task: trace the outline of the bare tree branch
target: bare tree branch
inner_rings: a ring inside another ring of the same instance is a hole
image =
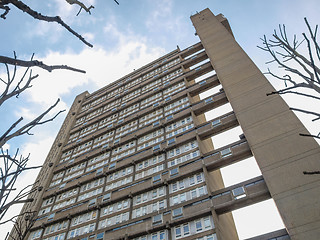
[[[85,4],[77,0],[66,0],[66,2],[67,2],[71,5],[75,4],[80,6],[79,12],[77,13],[77,17],[78,16],[82,9],[83,9],[90,14],[91,14],[90,10],[95,7],[92,5],[89,7],[85,6]]]
[[[317,116],[317,118],[320,118],[320,114],[312,111],[303,110],[303,109],[294,108],[290,108],[290,110],[297,111],[307,114],[309,114]]]
[[[283,95],[284,94],[294,94],[303,97],[307,99],[316,101],[320,100],[320,69],[318,66],[320,63],[320,48],[317,39],[318,24],[313,31],[305,17],[305,22],[307,26],[309,35],[302,33],[303,39],[299,42],[295,34],[291,43],[287,35],[286,28],[284,25],[279,25],[279,30],[274,32],[271,39],[267,39],[266,35],[262,39],[262,47],[258,47],[271,55],[271,60],[267,62],[267,64],[276,63],[280,69],[282,69],[287,73],[283,76],[280,76],[271,72],[269,68],[267,73],[284,83],[285,88],[267,93],[267,96],[275,94]],[[320,120],[320,113],[297,108],[290,107],[291,110],[314,116],[313,122]],[[300,133],[299,136],[310,137],[320,139],[320,131],[317,135],[306,133]],[[310,172],[304,171],[303,173],[306,175],[320,174],[320,171],[314,171]],[[306,47],[301,52],[297,49],[302,46]],[[305,52],[307,53],[305,55],[301,54]]]
[[[14,223],[14,227],[15,231],[19,234],[17,236],[13,236],[8,233],[5,239],[6,240],[25,240],[28,233],[34,224],[36,220],[37,217],[36,212],[26,212],[13,217],[7,221],[5,222],[12,222]]]
[[[41,68],[50,72],[54,70],[60,69],[60,70],[64,69],[65,70],[69,70],[82,73],[87,73],[83,70],[75,68],[65,65],[50,65],[52,66],[47,65],[41,61],[35,60],[26,61],[15,58],[12,58],[4,56],[0,56],[0,63],[3,63],[16,66],[27,67],[37,67]]]
[[[5,11],[1,16],[1,18],[5,19],[10,9],[7,5],[10,4],[14,5],[16,7],[22,11],[27,13],[29,15],[38,20],[49,22],[54,22],[59,24],[85,44],[90,47],[94,46],[88,42],[79,34],[75,31],[60,18],[60,16],[49,16],[43,15],[40,13],[32,9],[27,5],[21,1],[17,0],[1,0],[0,4],[0,8],[5,10]]]
[[[12,130],[24,119],[22,117],[15,122],[0,138],[0,147],[1,147],[11,139],[15,137],[20,136],[26,134],[31,135],[30,130],[34,128],[36,126],[41,125],[54,120],[59,114],[65,111],[65,110],[60,111],[53,117],[49,119],[42,121],[45,116],[59,103],[60,99],[58,99],[55,104],[49,107],[48,109],[33,120],[23,126],[19,129],[12,133],[11,134]]]

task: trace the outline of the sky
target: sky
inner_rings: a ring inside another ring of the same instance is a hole
[[[4,132],[16,119],[23,115],[25,123],[32,119],[50,106],[60,97],[61,101],[49,117],[60,110],[69,109],[76,95],[86,91],[92,92],[106,85],[174,49],[178,46],[183,49],[199,41],[191,22],[190,16],[208,7],[215,15],[221,13],[228,19],[236,40],[264,73],[268,67],[276,69],[275,65],[268,66],[264,63],[271,59],[268,54],[257,48],[264,34],[270,36],[279,24],[286,24],[289,37],[296,33],[298,38],[302,38],[301,33],[306,31],[303,18],[307,17],[312,26],[318,24],[320,6],[317,0],[271,0],[267,1],[249,0],[160,0],[118,0],[119,6],[112,0],[84,0],[85,5],[94,5],[90,15],[83,11],[76,17],[79,8],[62,0],[34,0],[29,3],[30,7],[44,15],[59,16],[75,30],[86,38],[95,47],[89,48],[59,25],[55,23],[40,22],[11,6],[6,20],[0,19],[1,36],[0,55],[13,57],[13,50],[20,59],[29,60],[34,52],[34,59],[40,60],[49,65],[62,64],[86,70],[86,74],[62,70],[56,70],[50,73],[40,69],[34,68],[32,73],[40,75],[33,83],[33,87],[18,97],[7,101],[0,109],[1,122],[0,133]],[[277,229],[284,228],[272,200],[270,200],[233,212],[240,240]],[[8,143],[9,151],[14,152],[17,147],[23,155],[31,153],[32,165],[38,165],[43,162],[67,113],[63,113],[54,121],[33,130],[34,136],[22,136]],[[254,159],[249,159],[223,170],[224,180],[227,186],[259,175],[259,170]],[[36,171],[22,175],[18,184],[22,185],[33,181],[36,175]],[[311,131],[320,132],[316,125],[310,124],[310,118],[298,115]],[[305,106],[303,101],[288,96],[287,101],[290,106]],[[3,233],[10,230],[11,225],[0,225],[0,239],[4,238]],[[5,68],[3,64],[0,68],[0,76],[6,80]],[[269,79],[278,90],[282,85],[274,79]],[[224,136],[212,140],[217,147]],[[17,76],[22,76],[24,69],[18,69]]]

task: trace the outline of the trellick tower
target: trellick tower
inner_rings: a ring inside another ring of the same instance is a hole
[[[85,92],[77,96],[62,126],[37,179],[45,189],[40,192],[33,193],[34,202],[25,204],[23,211],[37,211],[37,217],[28,234],[28,239],[133,239],[137,240],[158,239],[190,239],[205,240],[238,238],[231,211],[273,197],[284,222],[286,229],[259,236],[255,239],[317,239],[320,234],[320,218],[317,212],[320,208],[318,198],[320,192],[319,181],[303,176],[301,169],[310,170],[319,168],[320,146],[311,138],[301,138],[298,133],[307,131],[279,96],[266,97],[266,93],[274,91],[272,86],[235,41],[228,23],[222,15],[215,16],[207,9],[190,17],[201,41],[185,50],[177,49],[91,94]],[[220,173],[220,168],[248,158],[254,155],[263,175],[225,188]],[[210,137],[240,125],[243,131],[239,139],[215,150]],[[234,110],[207,121],[203,113],[229,102]],[[213,94],[201,100],[199,94],[211,89],[218,89]]]

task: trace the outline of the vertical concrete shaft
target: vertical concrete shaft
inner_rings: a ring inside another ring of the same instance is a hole
[[[320,147],[313,138],[300,137],[298,133],[307,133],[306,129],[279,95],[265,96],[274,90],[272,86],[252,61],[241,48],[230,33],[211,12],[208,8],[201,12],[191,17],[194,26],[199,37],[224,89],[232,107],[248,141],[254,156],[261,170],[270,192],[275,202],[286,227],[292,239],[319,239],[320,233],[320,203],[319,199],[320,193],[320,175],[306,176],[302,174],[304,170],[311,171],[320,169]]]

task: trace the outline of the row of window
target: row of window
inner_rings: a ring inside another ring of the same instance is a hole
[[[120,222],[128,221],[129,219],[129,212],[125,212],[115,216],[108,218],[100,220],[98,225],[98,229],[100,229],[117,224],[122,223]]]
[[[159,93],[148,98],[138,103],[132,105],[120,111],[120,113],[116,115],[119,116],[119,120],[129,115],[138,110],[146,107],[156,102],[155,99],[159,100],[160,102],[163,98],[167,100],[168,96],[172,95],[181,90],[185,89],[185,83],[182,81],[166,90],[163,94]],[[95,123],[71,135],[69,139],[68,143],[87,135],[92,132],[101,127],[102,123],[105,127],[105,125],[111,124],[115,122],[115,116],[111,114],[112,118],[109,116],[107,121],[100,122],[99,125]],[[110,108],[102,107],[77,120],[75,126],[82,124],[86,124],[82,122],[87,122],[92,119],[110,110]],[[116,111],[118,106],[119,105],[114,105],[111,111]],[[136,97],[140,94],[136,93],[132,97]],[[124,103],[120,106],[123,108],[126,104]]]
[[[86,225],[78,228],[69,230],[69,232],[67,236],[67,239],[69,239],[88,233],[93,232],[95,229],[95,223],[91,223],[91,224]]]
[[[164,83],[170,81],[170,80],[179,76],[183,73],[182,69],[177,69],[179,70],[174,71],[158,80],[152,82],[146,85],[140,89],[138,89],[125,95],[121,100],[119,99],[110,103],[105,106],[101,107],[94,111],[76,120],[75,126],[77,126],[92,119],[97,116],[108,111],[113,107],[114,108],[119,106],[119,105],[121,101],[124,106],[124,104],[132,99],[137,97],[143,94],[151,89],[157,89],[157,87],[162,85]],[[181,90],[185,88],[185,86],[181,86],[186,84],[182,81],[181,81],[172,88],[172,87],[168,90],[164,90],[164,94],[163,92],[164,97],[175,94],[176,92]],[[118,93],[123,90],[123,86],[121,89],[121,87],[119,88],[114,90],[114,94],[110,97],[114,96],[119,95]],[[91,107],[86,109],[86,110],[93,109],[93,107]]]
[[[132,218],[135,218],[149,214],[153,212],[156,212],[167,207],[167,202],[164,198],[163,200],[158,201],[151,204],[136,208],[137,209],[133,209],[132,214]]]
[[[146,160],[140,163],[136,164],[136,170],[135,179],[139,179],[153,174],[163,170],[165,166],[164,164],[158,164],[164,160],[164,154],[156,156]],[[199,150],[193,151],[195,152],[190,152],[182,156],[178,156],[197,147],[197,142],[193,141],[176,148],[167,153],[169,158],[178,157],[173,159],[168,162],[170,168],[175,165],[189,160],[198,156],[199,156]],[[121,186],[131,182],[133,179],[133,175],[123,179],[126,175],[130,175],[133,171],[133,166],[131,166],[108,175],[107,179],[108,183],[117,179],[122,178],[121,180],[114,182],[106,186],[105,191],[110,190]],[[80,189],[80,193],[84,192],[97,187],[104,184],[105,178],[100,178],[82,185]],[[78,194],[78,189],[73,189],[58,195],[56,202],[72,196]],[[78,199],[78,201],[91,197],[100,193],[99,190],[94,190],[89,193],[81,195]],[[44,201],[42,207],[46,206],[53,203],[53,198]],[[58,182],[62,181],[58,179],[50,184],[50,186]],[[174,169],[169,172],[172,176]],[[141,170],[148,167],[149,169],[142,171]],[[150,166],[157,164],[155,168]],[[59,187],[61,188],[66,184],[63,184]],[[43,211],[42,215],[43,214],[48,211]],[[176,173],[178,173],[178,169],[176,169]],[[99,165],[97,164],[93,166]]]
[[[105,181],[105,178],[101,178],[87,183],[80,188],[80,193],[85,192],[85,193],[79,195],[77,201],[81,201],[103,193],[103,188],[97,188],[99,186],[103,185]],[[199,173],[189,177],[170,184],[169,187],[169,194],[191,187],[200,183],[204,182],[204,177],[203,173]],[[203,195],[207,193],[207,188],[204,186],[194,189],[190,190],[175,196],[171,197],[170,201],[170,205],[174,205]],[[165,195],[165,187],[161,187],[151,191],[135,196],[133,200],[133,206],[146,202],[150,201]],[[65,198],[77,194],[79,188],[75,188],[59,195],[56,202],[53,206],[52,211],[68,206],[76,202],[76,198],[72,198],[64,201],[59,201]],[[113,189],[127,184],[132,182],[132,176],[114,182],[105,186],[105,192]],[[44,207],[50,205],[55,201],[53,196],[52,198],[44,200],[43,205],[42,203],[43,208],[39,211],[39,216],[47,213],[51,211],[51,207]],[[113,176],[116,176],[120,174],[125,174],[133,167],[116,172]],[[157,169],[163,165],[159,165],[155,167]],[[143,172],[137,174],[148,174],[143,171]],[[154,167],[149,170],[153,171]],[[88,191],[93,188],[95,189]]]
[[[167,136],[167,138],[174,136],[187,130],[192,128],[194,124],[190,124],[186,126],[183,126],[186,124],[192,122],[192,120],[191,116],[172,124],[165,128],[167,132],[174,130],[176,130],[174,132],[170,132]],[[115,138],[118,138],[133,131],[137,129],[138,121],[136,120],[127,124],[116,129],[116,133]],[[93,148],[104,145],[105,144],[112,141],[114,132],[110,131],[94,140],[92,148]],[[88,146],[88,147],[93,143],[90,141],[86,143],[81,145],[73,150],[73,155],[72,157],[78,156],[80,154],[76,152],[80,150],[82,154],[83,153],[89,150],[91,149],[84,148]],[[145,141],[152,137],[158,136],[158,135],[163,133],[163,129],[162,129],[157,132],[156,132],[146,135],[142,137],[138,140],[138,144]],[[146,119],[150,116],[155,115],[153,114],[149,114],[144,117],[140,118],[140,123],[143,124],[145,119]],[[72,151],[68,151],[68,152],[63,154],[62,158],[63,158],[72,153]],[[162,113],[160,117],[163,117]],[[150,122],[145,123],[149,124]]]
[[[162,154],[143,161],[143,162],[136,164],[137,173],[135,175],[136,180],[156,173],[164,170],[165,166],[164,164],[158,164],[164,160],[164,154]],[[107,182],[112,182],[106,185],[105,192],[113,189],[127,184],[133,181],[133,176],[129,176],[125,178],[126,175],[130,175],[133,171],[133,166],[128,167],[113,173],[107,176]],[[102,185],[105,183],[105,179],[104,177],[96,179],[81,186],[80,190],[80,194],[78,198],[78,202],[83,200],[102,193],[103,192],[102,188],[97,189],[97,187]],[[71,200],[59,202],[66,198],[69,198],[76,195],[78,192],[78,188],[76,188],[60,194],[57,198],[56,203],[52,210],[55,210],[71,204],[70,201],[73,201],[74,198]],[[181,154],[191,150],[197,147],[196,140],[188,143],[174,149],[167,153],[168,157],[174,158],[173,157]],[[197,150],[193,152],[190,152],[185,155],[175,158],[169,162],[169,167],[173,166],[180,163],[187,161],[195,157],[199,156],[199,151]],[[42,207],[45,207],[52,204],[54,200],[53,198],[44,200]],[[179,169],[178,168],[170,170],[170,175],[177,174]],[[42,215],[50,211],[50,209],[46,208],[40,211]],[[59,188],[64,187],[65,183],[59,186]],[[53,182],[55,185],[59,179]],[[149,168],[144,171],[141,169],[147,168]],[[153,168],[152,165],[156,165]],[[103,170],[101,167],[99,170]],[[92,190],[89,192],[90,189],[94,189]],[[118,181],[113,181],[118,179]]]
[[[161,72],[166,69],[180,62],[180,59],[178,58],[174,60],[173,60],[159,68],[146,74],[143,76],[135,80],[131,81],[124,86],[125,87],[120,88],[121,90],[126,89],[128,89],[138,84],[152,76],[157,73]],[[113,96],[119,92],[119,91],[114,90],[113,93],[109,93],[109,94],[102,96],[88,104],[84,105],[81,109],[81,111],[84,111],[89,109],[93,107],[103,101]],[[124,99],[128,99],[128,97]]]
[[[214,225],[212,216],[208,216],[189,222],[177,226],[172,229],[172,239],[179,239],[183,237],[191,236],[209,230],[214,229]],[[71,219],[71,228],[67,235],[67,239],[68,239],[92,232],[95,230],[95,223],[91,223],[77,228],[73,228],[74,226],[91,221],[97,218],[97,210],[96,210],[78,216]],[[166,200],[161,200],[142,207],[136,208],[133,211],[132,218],[136,218],[166,208]],[[100,220],[98,224],[98,229],[100,229],[120,223],[129,220],[129,212],[125,212],[114,216]],[[101,216],[104,216],[125,209],[129,207],[129,200],[125,200],[104,208],[101,211]],[[52,225],[45,228],[44,236],[67,229],[68,225],[68,220],[66,220]],[[29,239],[35,239],[40,238],[42,232],[42,228],[31,233]],[[183,214],[182,208],[172,210],[172,217],[174,218]],[[155,224],[162,221],[162,213],[153,217],[152,221]],[[206,240],[215,239],[214,236],[207,235],[207,236],[201,238]],[[139,239],[144,239],[140,237]]]
[[[208,216],[208,217],[201,218],[175,227],[172,231],[172,238],[173,240],[194,235],[199,233],[213,229],[214,229],[214,225],[213,221],[212,216]],[[210,235],[204,237],[203,239],[215,239],[214,237],[210,238]]]
[[[56,181],[51,181],[50,187],[56,186],[62,182],[69,180],[83,174],[86,166],[86,161],[67,169],[64,175],[64,170],[54,175],[52,179]],[[143,136],[138,139],[139,145],[137,150],[141,150],[150,146],[150,147],[154,145],[162,142],[164,139],[164,137],[160,135],[165,133],[163,129],[160,129],[156,131]],[[136,152],[136,140],[130,142],[120,146],[112,150],[111,162],[118,160],[132,154]],[[169,151],[167,155],[168,159],[177,156],[190,150],[198,146],[196,141],[194,141],[178,147]],[[105,158],[104,164],[98,164],[94,166],[87,167],[86,172],[90,171],[103,165],[107,163],[107,159],[110,155],[110,153],[106,152],[88,161],[88,165],[99,161]],[[63,181],[61,178],[64,176]],[[171,139],[168,143],[170,144]],[[179,121],[181,122],[185,120]],[[180,129],[184,129],[183,127]]]

